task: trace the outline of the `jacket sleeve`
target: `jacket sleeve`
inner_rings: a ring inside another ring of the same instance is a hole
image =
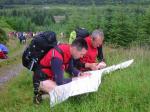
[[[72,81],[72,79],[70,78],[64,78],[64,71],[62,67],[63,61],[61,59],[57,58],[52,58],[51,63],[51,68],[54,74],[54,79],[57,85],[60,85],[68,83]]]
[[[74,65],[73,60],[72,58],[69,63],[69,65],[67,71],[69,73],[73,75],[74,76],[79,76],[77,75],[81,72],[77,69],[76,68]]]
[[[73,60],[73,65],[77,68],[85,68],[85,63],[81,62],[80,59],[75,59],[77,60]]]
[[[98,61],[105,61],[103,55],[103,51],[102,46],[101,46],[97,48],[98,50],[98,56],[97,57]]]

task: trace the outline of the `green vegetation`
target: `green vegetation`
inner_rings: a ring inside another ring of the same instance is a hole
[[[6,60],[2,60],[4,61],[0,60],[0,68],[3,67],[8,66],[12,64],[14,64],[21,63],[21,59],[20,61],[22,54],[20,54],[24,51],[22,51],[24,48],[24,46],[19,43],[18,39],[12,39],[14,40],[10,39],[9,40],[8,42],[7,40],[7,46],[9,50],[8,57],[8,59]]]
[[[106,47],[104,51],[106,51],[106,57],[108,65],[110,65],[124,61],[128,59],[134,58],[135,62],[129,67],[125,69],[117,71],[114,72],[103,76],[101,85],[99,88],[98,92],[86,94],[69,98],[69,100],[57,105],[53,108],[49,108],[49,99],[44,100],[41,105],[37,106],[32,103],[32,95],[33,97],[32,89],[33,91],[32,84],[32,75],[29,71],[25,70],[17,77],[12,79],[12,81],[5,85],[5,89],[2,89],[0,93],[0,107],[0,112],[18,112],[16,111],[23,112],[46,112],[51,110],[53,112],[70,112],[68,111],[75,112],[113,112],[111,111],[118,112],[146,112],[150,111],[150,90],[149,86],[150,78],[149,72],[150,73],[149,67],[150,65],[150,53],[148,49],[136,48],[136,47],[129,49],[123,49],[121,48],[117,49],[113,49],[109,47]]]
[[[68,38],[70,33],[74,29],[78,26],[87,28],[91,33],[93,29],[99,28],[103,29],[105,34],[106,39],[105,40],[106,43],[114,44],[114,45],[127,47],[131,44],[134,43],[138,43],[142,45],[142,46],[146,44],[149,45],[150,43],[150,26],[149,28],[150,21],[149,23],[150,17],[150,10],[149,5],[144,5],[140,4],[134,5],[131,4],[127,5],[122,4],[120,5],[111,5],[95,6],[94,4],[91,6],[86,6],[88,7],[80,6],[74,6],[67,8],[68,6],[57,7],[55,6],[41,6],[43,5],[37,6],[30,6],[30,8],[24,8],[18,7],[11,9],[6,9],[0,10],[0,20],[4,21],[5,24],[12,29],[16,30],[17,31],[39,31],[52,30],[59,34],[62,32],[64,32]],[[63,18],[62,20],[60,19]]]
[[[1,28],[0,29],[0,43],[6,44],[7,38],[6,32]]]
[[[108,65],[116,64],[132,58],[136,60],[130,67],[123,70],[119,70],[109,74],[103,76],[101,85],[98,92],[86,94],[69,98],[70,99],[52,108],[49,107],[49,99],[44,100],[41,105],[38,106],[33,104],[32,99],[33,94],[32,81],[32,73],[25,69],[21,72],[19,76],[13,78],[7,83],[3,86],[0,87],[0,112],[45,112],[49,111],[56,112],[121,112],[150,112],[150,83],[150,72],[149,68],[150,64],[150,54],[149,50],[150,46],[150,13],[149,0],[145,2],[142,0],[138,0],[139,2],[132,0],[127,0],[122,3],[118,3],[118,0],[112,0],[118,4],[114,4],[109,0],[95,0],[96,6],[92,1],[87,2],[86,0],[64,0],[58,0],[57,2],[62,4],[67,3],[72,5],[53,5],[53,0],[19,0],[1,0],[0,3],[4,3],[0,12],[0,42],[2,41],[6,42],[10,50],[9,55],[10,59],[0,62],[0,67],[13,66],[16,64],[21,63],[21,54],[24,46],[19,44],[17,39],[9,39],[9,41],[5,41],[2,37],[6,38],[6,33],[13,31],[20,31],[24,32],[34,31],[32,32],[51,30],[55,31],[58,35],[62,32],[64,32],[67,38],[63,38],[62,41],[67,40],[71,31],[75,29],[76,26],[85,27],[91,32],[96,28],[100,28],[104,30],[105,36],[105,44],[104,49],[106,61]],[[12,8],[3,8],[7,4],[15,4]],[[80,4],[84,4],[84,6],[76,6],[72,4]],[[30,4],[26,6],[22,5],[16,5],[15,3],[22,4]],[[90,4],[94,4],[91,6],[85,6],[85,3]],[[60,17],[65,18],[57,22],[56,18],[58,21]],[[96,5],[98,4],[104,4],[109,2],[109,4],[103,5]],[[41,5],[46,3],[48,3],[52,5]],[[39,5],[30,5],[32,4],[41,4]]]

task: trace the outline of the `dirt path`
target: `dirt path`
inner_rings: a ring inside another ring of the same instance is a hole
[[[3,84],[4,84],[14,77],[18,75],[19,75],[19,74],[23,69],[22,62],[21,64],[21,59],[19,59],[18,58],[17,63],[11,63],[6,66],[4,66],[0,67],[0,88],[1,88]],[[10,60],[14,57],[19,57],[19,55],[21,55],[26,46],[22,46],[24,47],[20,50],[20,49],[17,51],[10,57],[9,58],[8,60]],[[0,62],[3,62],[7,60],[3,60],[1,61]]]
[[[13,65],[14,64],[7,66],[3,68],[0,68],[1,75],[0,78],[0,86],[7,82],[11,79],[19,74],[23,69],[23,68],[22,64],[19,64],[15,65],[17,64]]]

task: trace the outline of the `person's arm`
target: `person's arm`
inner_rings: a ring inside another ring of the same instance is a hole
[[[89,73],[85,73],[75,68],[73,64],[73,59],[71,59],[69,65],[69,66],[67,71],[74,76],[72,79],[73,80],[75,80],[86,77],[92,75]]]
[[[80,72],[75,66],[74,68],[74,64],[73,61],[75,60],[71,59],[69,63],[69,65],[67,71],[69,73],[73,75],[74,77],[79,76]]]
[[[105,58],[104,60],[103,53],[102,46],[101,46],[97,48],[98,50],[98,54],[97,58],[99,62],[99,64],[97,66],[98,69],[101,69],[106,67]]]
[[[84,63],[80,61],[80,59],[76,60],[74,60],[74,64],[76,68],[90,68],[92,70],[97,70],[96,65],[98,64],[96,63]]]
[[[58,58],[53,58],[51,61],[51,68],[54,74],[54,79],[57,85],[60,85],[68,83],[72,81],[72,79],[70,78],[66,78],[65,80],[64,75],[64,70],[62,68],[63,61]]]
[[[98,61],[106,61],[104,59],[102,46],[101,46],[97,48],[98,50],[98,56],[97,57]]]
[[[73,65],[77,68],[85,68],[85,63],[81,62],[80,59],[75,59],[77,60],[73,60]]]

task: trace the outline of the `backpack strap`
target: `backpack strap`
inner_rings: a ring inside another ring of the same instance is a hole
[[[57,50],[62,56],[64,60],[64,54],[62,50],[57,46],[55,46],[54,49]],[[47,66],[40,65],[41,68],[49,68],[51,67]],[[53,58],[55,55],[54,51],[53,49],[52,56]]]
[[[64,60],[64,54],[62,50],[57,46],[54,47],[62,56]]]

